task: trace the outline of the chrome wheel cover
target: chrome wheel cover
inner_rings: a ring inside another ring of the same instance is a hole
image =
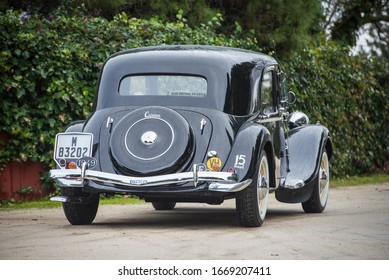
[[[330,181],[329,172],[329,163],[328,156],[326,152],[323,152],[323,153],[320,165],[319,176],[319,193],[320,203],[322,207],[325,207],[328,199],[329,187],[329,179]]]
[[[259,215],[262,220],[264,220],[266,215],[268,206],[269,188],[269,168],[267,158],[264,156],[261,161],[258,174],[257,185],[258,205]]]

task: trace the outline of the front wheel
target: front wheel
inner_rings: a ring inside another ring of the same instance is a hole
[[[236,198],[236,208],[240,225],[246,227],[258,227],[262,225],[264,221],[267,211],[269,192],[269,182],[270,178],[269,167],[268,161],[266,153],[262,150],[259,163],[259,167],[256,171],[252,183],[247,188],[239,192]]]
[[[67,187],[61,190],[62,195],[75,199],[79,198],[81,200],[78,203],[70,202],[63,203],[63,207],[65,215],[69,222],[73,225],[87,225],[92,223],[96,216],[98,208],[99,202],[99,194],[87,193],[83,192],[78,188],[71,188]]]
[[[326,149],[324,149],[321,159],[320,164],[319,172],[318,172],[315,184],[313,188],[311,197],[305,202],[301,203],[303,208],[306,213],[319,213],[323,212],[326,206],[328,199],[330,175],[329,170],[329,160],[328,155]]]

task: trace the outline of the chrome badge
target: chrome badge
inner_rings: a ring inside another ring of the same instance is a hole
[[[157,134],[155,132],[151,131],[146,131],[148,132],[143,133],[141,137],[141,139],[142,143],[146,145],[150,145],[154,144],[157,139]]]

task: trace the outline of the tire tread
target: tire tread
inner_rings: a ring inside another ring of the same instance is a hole
[[[72,188],[62,188],[62,194],[67,196],[74,197],[78,197],[82,196],[84,197],[88,197],[89,203],[74,203],[68,202],[62,204],[65,215],[68,221],[73,225],[87,225],[92,223],[96,216],[98,208],[99,202],[99,194],[94,194],[82,193],[81,190]]]

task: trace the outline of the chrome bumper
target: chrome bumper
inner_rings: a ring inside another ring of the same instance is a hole
[[[133,177],[86,169],[85,165],[80,169],[54,169],[50,171],[50,175],[60,187],[84,187],[84,180],[90,180],[95,182],[118,185],[125,188],[125,191],[130,192],[132,188],[136,188],[139,192],[139,188],[152,187],[173,184],[178,184],[182,183],[193,182],[195,188],[199,182],[209,182],[208,190],[219,192],[237,192],[243,190],[250,184],[252,180],[248,179],[242,182],[238,182],[237,174],[227,172],[199,171],[197,165],[193,165],[193,171],[173,174],[145,177]]]

